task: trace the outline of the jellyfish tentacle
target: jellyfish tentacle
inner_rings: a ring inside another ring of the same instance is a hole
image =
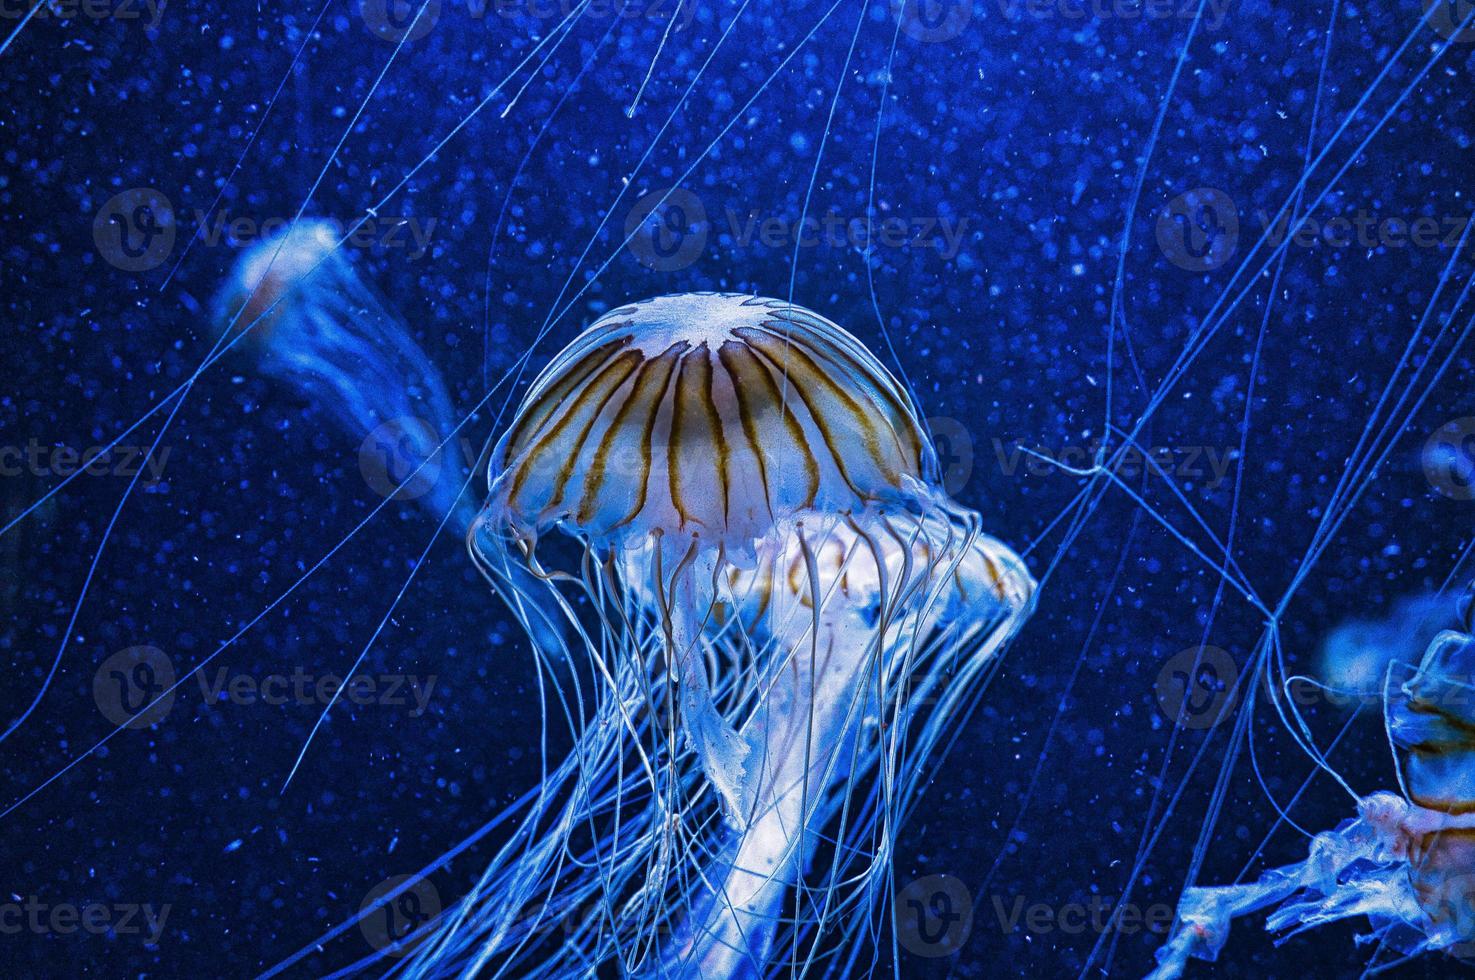
[[[805,563],[812,620],[797,639],[798,662],[777,668],[780,678],[766,689],[764,706],[767,718],[783,717],[789,724],[752,724],[744,726],[751,765],[744,774],[746,782],[744,824],[734,826],[718,872],[722,877],[720,903],[714,895],[698,918],[689,924],[687,937],[675,953],[689,975],[743,976],[746,964],[765,962],[790,878],[788,867],[806,852],[805,838],[817,807],[809,798],[812,781],[819,783],[815,794],[822,793],[827,774],[815,775],[815,767],[830,768],[831,756],[815,751],[816,728],[832,733],[836,726],[827,716],[849,701],[846,689],[854,678],[854,671],[823,669],[819,663],[821,642],[826,643],[826,656],[835,653],[823,625],[822,582],[808,541],[801,527],[794,536]],[[817,678],[833,678],[832,688],[821,693]],[[824,742],[839,749],[844,737]],[[780,712],[773,711],[773,701],[782,701]],[[802,753],[793,744],[803,739]]]
[[[703,560],[689,551],[672,577],[673,591],[661,595],[663,627],[667,634],[672,678],[678,687],[684,732],[701,762],[704,772],[724,801],[729,819],[738,824],[744,820],[745,804],[741,778],[748,759],[749,747],[718,709],[706,667],[707,642],[704,635],[712,613],[713,601],[700,599],[701,593],[695,586],[695,578],[716,581],[717,565],[711,558]],[[659,568],[659,550],[656,557]]]
[[[840,811],[839,846],[817,888],[824,896],[814,923],[819,929],[844,902],[835,895],[852,826],[869,826],[869,807],[853,808],[853,794],[845,784],[871,753],[861,747],[867,718],[876,718],[886,688],[878,686],[873,695],[867,682],[876,668],[906,649],[911,657],[954,646],[946,641],[934,646],[921,636],[929,630],[929,613],[905,610],[894,628],[874,629],[869,619],[906,601],[908,593],[926,593],[924,607],[939,610],[954,600],[973,570],[989,568],[991,559],[956,560],[939,543],[978,545],[982,540],[949,529],[936,538],[924,531],[903,532],[893,525],[878,534],[853,517],[821,538],[796,528],[776,561],[765,560],[758,573],[789,585],[777,592],[783,605],[765,620],[781,635],[762,703],[742,729],[753,740],[751,759],[763,761],[757,773],[758,803],[741,840],[728,848],[713,874],[723,880],[684,928],[673,957],[693,975],[738,975],[741,961],[763,959],[774,939],[766,924],[777,922],[787,889],[797,884],[802,904],[807,886],[798,872],[823,836],[821,829]],[[900,737],[890,739],[891,766],[899,766],[906,747]],[[902,683],[896,689],[900,704],[907,691]],[[801,607],[807,614],[802,620],[791,617]],[[1008,617],[984,613],[984,621]]]

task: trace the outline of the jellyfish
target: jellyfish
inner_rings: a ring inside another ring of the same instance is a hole
[[[407,324],[351,262],[334,222],[301,220],[243,250],[214,303],[214,319],[223,330],[241,330],[234,347],[264,373],[289,386],[327,413],[344,433],[361,442],[360,466],[374,490],[419,502],[436,518],[449,515],[461,529],[469,525],[475,508],[459,499],[464,461],[459,441],[450,439],[457,422],[443,376],[416,341]]]
[[[1475,588],[1473,584],[1459,603],[1463,629],[1443,630],[1431,641],[1413,676],[1395,688],[1385,682],[1384,721],[1395,759],[1400,792],[1377,791],[1357,800],[1356,816],[1311,839],[1307,860],[1266,872],[1255,883],[1188,888],[1180,899],[1173,933],[1158,953],[1154,980],[1177,978],[1190,958],[1215,961],[1227,941],[1232,919],[1269,908],[1266,927],[1286,938],[1329,922],[1352,917],[1365,917],[1373,926],[1359,941],[1377,943],[1408,956],[1439,950],[1465,960],[1475,960],[1475,697]]]
[[[1319,651],[1319,677],[1328,687],[1341,690],[1376,691],[1387,672],[1389,663],[1396,663],[1401,667],[1416,663],[1434,638],[1444,627],[1454,625],[1455,617],[1447,599],[1433,592],[1402,597],[1394,602],[1387,613],[1377,618],[1352,618],[1340,624],[1328,634]]]
[[[934,451],[908,395],[860,342],[824,317],[784,301],[731,294],[682,294],[622,306],[607,313],[556,357],[534,382],[490,459],[488,498],[468,536],[474,560],[525,629],[549,679],[551,714],[570,719],[573,749],[554,765],[511,836],[468,893],[400,954],[404,976],[474,975],[485,970],[532,976],[591,975],[603,966],[637,976],[760,977],[774,964],[847,966],[864,944],[844,941],[885,925],[891,857],[901,822],[915,803],[930,757],[974,699],[986,670],[1031,612],[1035,585],[1021,559],[941,490]],[[557,632],[529,621],[551,609],[564,618]],[[550,634],[572,638],[554,650],[539,641]]]
[[[404,319],[350,261],[336,222],[306,219],[243,250],[214,302],[214,320],[223,331],[240,331],[234,347],[252,366],[293,390],[333,420],[343,434],[359,442],[358,468],[369,488],[385,497],[418,503],[427,516],[464,536],[476,514],[463,470],[476,462],[468,440],[455,437],[466,422],[455,413],[443,373],[420,347]],[[529,620],[543,629],[554,628],[554,617],[546,612]],[[564,642],[557,636],[538,637],[544,648]]]

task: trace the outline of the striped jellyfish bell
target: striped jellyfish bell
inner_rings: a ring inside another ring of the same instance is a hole
[[[594,544],[613,544],[650,535],[683,535],[738,551],[798,512],[857,513],[873,507],[922,508],[937,485],[935,453],[907,393],[861,343],[831,320],[785,301],[733,294],[702,293],[664,296],[620,307],[599,318],[538,376],[492,458],[490,503],[515,535],[533,537],[546,528],[558,525]]]

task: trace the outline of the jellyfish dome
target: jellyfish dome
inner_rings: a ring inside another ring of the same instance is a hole
[[[908,394],[859,340],[820,315],[780,300],[694,293],[659,298],[611,310],[568,346],[535,380],[491,458],[489,497],[469,534],[473,556],[527,633],[554,703],[544,715],[571,719],[574,748],[549,771],[511,841],[403,965],[408,976],[439,976],[491,969],[532,976],[622,974],[703,977],[763,976],[775,962],[826,962],[839,970],[890,928],[890,860],[899,826],[925,783],[928,761],[943,735],[977,698],[985,670],[1032,609],[1035,584],[1016,553],[982,532],[979,516],[952,501],[939,484],[934,450]]]
[[[292,316],[294,303],[302,291],[310,291],[314,283],[326,280],[339,280],[351,275],[347,258],[337,251],[337,237],[330,223],[306,219],[265,238],[242,251],[226,287],[216,299],[216,317],[223,322],[234,320],[241,328],[254,330],[258,340],[267,340],[273,324]]]
[[[495,455],[493,501],[515,533],[526,534],[560,523],[593,540],[627,540],[658,532],[746,550],[778,522],[805,511],[840,514],[922,498],[937,481],[935,456],[909,399],[884,367],[854,337],[824,317],[785,301],[730,294],[699,293],[665,296],[615,309],[601,318],[555,359],[535,383]]]

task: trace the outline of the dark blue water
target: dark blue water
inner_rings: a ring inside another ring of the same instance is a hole
[[[1268,708],[1256,712],[1253,761],[1241,747],[1211,831],[1209,798],[1234,740],[1228,723],[1172,731],[1158,679],[1175,654],[1207,641],[1246,665],[1267,621],[1218,570],[1214,550],[1230,531],[1241,579],[1275,612],[1290,670],[1315,671],[1317,645],[1335,626],[1472,575],[1461,563],[1475,520],[1460,421],[1474,414],[1464,307],[1440,333],[1472,266],[1452,249],[1471,212],[1471,36],[1438,28],[1471,13],[1456,3],[1421,26],[1419,4],[1191,4],[939,4],[920,19],[883,3],[665,3],[588,11],[563,36],[558,5],[431,3],[410,41],[381,3],[298,4],[125,5],[36,16],[0,56],[0,254],[3,258],[0,506],[9,521],[45,499],[0,538],[0,722],[44,698],[0,747],[5,812],[0,960],[7,976],[254,976],[350,917],[380,881],[425,867],[537,781],[539,706],[527,648],[452,534],[443,534],[361,668],[380,688],[336,705],[289,786],[282,787],[323,706],[316,681],[348,672],[437,527],[414,502],[395,503],[355,530],[381,499],[360,465],[360,437],[232,350],[176,396],[219,337],[208,310],[246,239],[299,213],[351,223],[378,207],[351,257],[443,372],[459,413],[471,412],[549,323],[532,371],[603,310],[642,296],[706,288],[792,297],[855,332],[912,386],[950,461],[954,494],[1045,578],[1037,611],[953,743],[901,838],[897,882],[944,874],[966,884],[973,924],[952,956],[880,953],[879,969],[907,976],[1072,976],[1089,967],[1140,976],[1160,938],[1141,929],[1106,942],[1058,917],[1067,906],[1120,905],[1145,833],[1177,799],[1126,901],[1147,913],[1175,904],[1202,836],[1201,884],[1233,881],[1262,840],[1312,767]],[[1237,925],[1218,975],[1356,977],[1374,956],[1349,922],[1274,946],[1255,918]],[[114,732],[104,663],[134,646],[158,647],[178,677],[213,655],[153,726]],[[1108,423],[1157,449],[1174,486],[1137,466],[1075,508],[1086,479],[1020,454],[1022,446],[1087,467]],[[1349,728],[1330,760],[1359,793],[1397,787],[1375,707]],[[1323,776],[1298,801],[1293,817],[1314,832],[1351,815],[1352,800]],[[317,976],[373,951],[357,927],[292,969]],[[1281,210],[1316,205],[1310,230],[1279,255],[1261,240]],[[485,843],[430,876],[448,905],[480,871]],[[1312,546],[1342,474],[1371,461],[1332,535]],[[128,497],[64,644],[88,570],[138,459],[158,446]],[[478,410],[464,432],[477,449],[531,374]],[[1251,871],[1303,858],[1303,835],[1281,825]],[[1323,747],[1343,728],[1346,708],[1318,701],[1307,714]],[[669,188],[662,235],[624,239]],[[86,449],[118,441],[111,455],[52,495]],[[1429,955],[1397,973],[1447,976],[1458,964]],[[1451,422],[1453,461],[1424,449]],[[1193,359],[1152,401],[1185,350]],[[1043,904],[1033,926],[1011,912]]]

